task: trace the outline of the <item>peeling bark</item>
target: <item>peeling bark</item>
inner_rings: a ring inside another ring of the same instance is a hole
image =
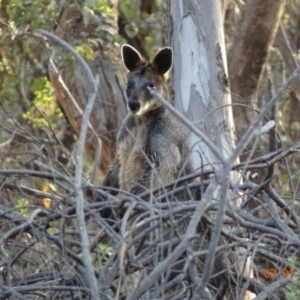
[[[224,159],[228,158],[234,149],[235,134],[228,80],[227,71],[227,64],[220,2],[216,0],[207,1],[203,0],[176,1],[168,0],[169,15],[168,26],[169,41],[175,53],[172,78],[173,88],[172,94],[174,99],[175,107],[199,128],[218,149]],[[220,163],[211,150],[199,137],[187,130],[193,150],[193,161],[196,168],[215,168],[217,175],[220,168]],[[243,270],[244,274],[251,275],[250,260],[245,258],[247,265]],[[231,172],[230,177],[238,182],[239,178],[237,173]],[[236,199],[232,201],[230,193],[228,190],[228,202],[238,204]],[[254,295],[247,291],[244,299],[251,299]],[[216,199],[220,199],[219,186],[215,192]],[[236,249],[235,255],[244,254],[244,250]]]
[[[187,1],[180,3],[176,1],[170,3],[170,12],[172,19],[169,25],[169,39],[175,54],[173,72],[173,90],[174,100],[176,108],[184,114],[188,119],[193,121],[199,129],[209,137],[226,157],[230,154],[234,145],[234,127],[231,107],[229,106],[231,102],[227,74],[227,63],[224,42],[222,19],[219,3],[212,1],[208,2],[204,1]],[[195,135],[189,133],[192,145],[201,153],[204,164],[216,161],[205,144],[201,143]],[[201,159],[195,151],[193,157],[195,166],[198,167],[202,165]]]
[[[101,153],[100,164],[101,171],[105,173],[114,156],[114,148],[116,132],[121,125],[122,121],[126,114],[126,107],[122,89],[124,85],[125,78],[120,74],[125,74],[121,61],[119,48],[113,46],[114,37],[117,33],[117,1],[112,1],[111,5],[112,15],[103,17],[101,14],[97,15],[97,21],[90,20],[88,25],[85,25],[82,13],[82,9],[74,6],[63,9],[57,21],[57,25],[55,29],[55,34],[62,38],[72,45],[80,40],[83,44],[90,38],[99,38],[105,41],[101,44],[100,49],[94,49],[99,52],[94,59],[87,62],[91,69],[94,75],[99,74],[99,80],[98,95],[90,119],[91,127],[87,134],[86,145],[87,151],[94,157]],[[65,114],[77,135],[79,134],[81,123],[81,111],[85,108],[87,101],[89,88],[85,78],[77,64],[73,73],[67,65],[59,65],[59,72],[56,73],[51,70],[50,75],[51,80],[56,92],[57,98]],[[77,103],[73,101],[68,92],[62,83],[59,76],[61,77],[65,85]],[[99,137],[101,141],[102,146],[99,150]]]

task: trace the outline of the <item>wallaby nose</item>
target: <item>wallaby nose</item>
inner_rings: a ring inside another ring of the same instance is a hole
[[[134,113],[135,113],[140,109],[140,105],[139,101],[129,101],[128,104],[129,109]]]

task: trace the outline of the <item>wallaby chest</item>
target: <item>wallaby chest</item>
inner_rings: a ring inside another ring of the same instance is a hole
[[[172,64],[172,49],[167,47],[159,51],[151,61],[145,61],[137,50],[128,45],[122,45],[122,56],[124,64],[128,71],[127,77],[128,79],[125,94],[128,109],[130,113],[125,120],[118,134],[116,159],[104,181],[104,186],[111,186],[131,193],[137,195],[146,190],[163,187],[166,183],[170,183],[183,174],[187,174],[191,172],[191,165],[188,158],[189,154],[188,146],[185,141],[185,137],[178,122],[152,94],[150,90],[154,90],[158,93],[166,97],[168,94],[167,82],[168,72]]]
[[[120,164],[120,169],[119,178],[120,186],[125,190],[129,190],[133,185],[144,173],[148,163],[145,154],[146,150],[146,146],[148,135],[147,123],[145,121],[141,121],[135,120],[135,123],[128,128],[126,128],[126,122],[124,125],[122,136],[118,142],[117,149],[117,153]]]

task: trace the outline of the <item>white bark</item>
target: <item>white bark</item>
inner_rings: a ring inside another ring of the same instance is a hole
[[[231,103],[228,78],[227,66],[220,1],[216,0],[190,0],[186,1],[171,0],[168,7],[170,16],[169,25],[169,41],[174,51],[173,84],[174,106],[191,121],[211,140],[218,149],[220,154],[226,159],[231,155],[234,148],[235,131]],[[204,164],[205,168],[220,170],[220,162],[208,146],[193,133],[187,129],[193,149],[192,155],[195,168],[199,168]],[[231,180],[239,181],[238,173],[230,172]],[[248,291],[245,299],[250,299],[255,296]],[[251,273],[250,267],[245,270],[245,275]],[[216,191],[216,196],[220,196],[219,191]],[[243,251],[237,251],[237,255]]]
[[[191,0],[193,1],[170,1],[170,12],[173,20],[172,25],[171,44],[175,54],[173,71],[173,75],[175,102],[175,107],[180,111],[214,142],[224,157],[228,157],[232,151],[234,144],[234,126],[231,105],[231,99],[228,87],[227,64],[223,32],[221,9],[219,1],[207,1],[203,0],[199,1]],[[189,132],[191,144],[194,148],[193,157],[195,167],[201,166],[201,160],[197,152],[198,151],[202,154],[204,163],[208,163],[217,162],[215,158],[205,144],[199,140],[197,136]]]

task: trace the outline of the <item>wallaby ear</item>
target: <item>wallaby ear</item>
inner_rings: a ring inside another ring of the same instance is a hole
[[[132,71],[138,67],[143,63],[143,59],[140,54],[136,49],[131,46],[127,44],[124,44],[121,48],[122,59],[125,66],[129,71]]]
[[[166,47],[162,49],[155,55],[155,56],[151,64],[154,70],[158,73],[162,75],[163,75],[171,68],[172,64],[173,56],[173,52],[171,48],[170,47]]]

